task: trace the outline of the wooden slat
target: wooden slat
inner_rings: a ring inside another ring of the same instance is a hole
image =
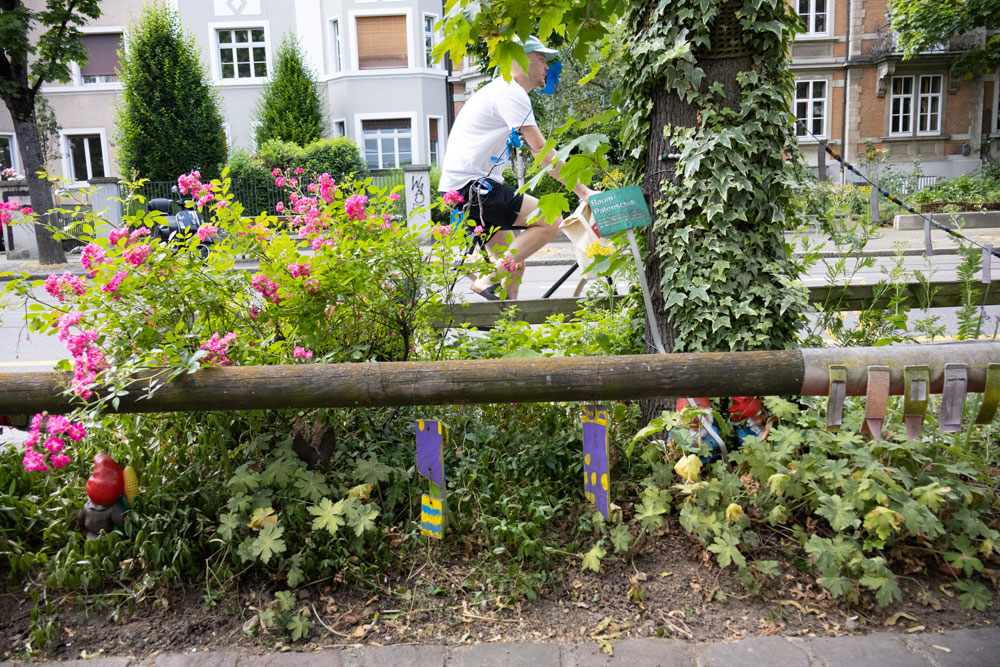
[[[532,324],[542,324],[549,315],[562,314],[569,317],[575,314],[579,308],[580,298],[551,298],[518,301],[513,304],[478,300],[452,306],[448,312],[458,327],[465,323],[476,328],[490,328],[503,311],[513,305],[517,308],[517,319]],[[859,310],[871,305],[877,308],[887,308],[892,295],[889,291],[873,302],[874,285],[851,285],[846,287],[815,286],[809,288],[809,303],[819,305],[828,301],[838,311]],[[931,284],[936,292],[931,300],[930,307],[957,307],[962,305],[964,299],[963,286],[960,282],[941,282]],[[926,292],[921,284],[912,283],[904,286],[903,292],[911,308],[917,308]],[[1000,305],[1000,286],[986,291],[989,286],[976,283],[977,288],[985,294],[985,299],[981,297],[975,301],[983,305]],[[443,319],[437,322],[438,327],[444,327]]]

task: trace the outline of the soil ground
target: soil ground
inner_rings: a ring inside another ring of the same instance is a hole
[[[252,654],[279,650],[358,645],[445,644],[503,641],[611,642],[620,639],[653,636],[702,641],[734,640],[758,635],[834,636],[892,630],[900,633],[1000,626],[1000,609],[995,605],[982,612],[960,610],[951,576],[934,569],[898,575],[904,602],[881,609],[864,595],[855,607],[831,599],[813,580],[780,555],[781,575],[767,584],[760,595],[748,595],[731,568],[721,570],[698,543],[671,518],[655,536],[648,536],[633,559],[607,558],[600,574],[580,572],[578,559],[567,560],[561,580],[542,591],[537,600],[498,609],[495,604],[473,604],[474,594],[461,587],[473,569],[473,561],[429,549],[430,558],[422,564],[386,577],[383,593],[366,592],[333,579],[305,585],[296,591],[297,607],[307,607],[314,627],[310,637],[293,645],[284,631],[261,629],[256,610],[273,603],[275,587],[270,581],[246,581],[212,606],[205,605],[204,588],[196,585],[137,600],[132,611],[119,601],[133,599],[127,590],[116,591],[117,607],[95,604],[103,596],[70,596],[55,601],[61,627],[50,647],[39,656],[49,659],[72,659],[102,655],[143,657],[192,649],[229,650]],[[31,604],[17,586],[0,591],[0,661],[23,657],[31,626]]]

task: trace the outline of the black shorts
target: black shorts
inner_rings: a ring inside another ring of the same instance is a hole
[[[465,184],[459,191],[466,204],[466,219],[470,229],[479,223],[488,231],[517,229],[515,224],[524,199],[524,195],[498,181],[491,179],[482,179]],[[483,184],[480,180],[485,180],[488,186]]]

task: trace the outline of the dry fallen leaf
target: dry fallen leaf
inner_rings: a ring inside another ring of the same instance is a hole
[[[927,628],[923,625],[918,625],[908,629],[906,632],[908,633],[912,633],[924,631]]]
[[[898,612],[888,618],[884,623],[885,626],[893,626],[902,618],[915,622],[919,622],[919,619],[907,613],[903,612]]]
[[[932,645],[932,647],[939,650],[948,653],[952,652],[951,651],[951,649],[943,646],[937,645]]]

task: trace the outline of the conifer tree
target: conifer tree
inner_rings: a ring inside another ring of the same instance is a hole
[[[325,132],[325,108],[317,87],[313,72],[304,61],[302,50],[294,36],[286,34],[275,56],[271,80],[265,85],[256,110],[257,127],[255,135],[257,146],[261,146],[269,140],[275,139],[292,142],[304,147],[317,139],[322,138]]]
[[[177,12],[163,5],[153,4],[146,8],[134,28],[128,31],[120,61],[123,91],[117,118],[118,156],[122,174],[129,176],[134,170],[141,177],[153,180],[175,180],[179,174],[199,169],[204,179],[217,177],[226,159],[226,143],[217,92],[209,83],[208,75],[192,36],[185,33]]]

